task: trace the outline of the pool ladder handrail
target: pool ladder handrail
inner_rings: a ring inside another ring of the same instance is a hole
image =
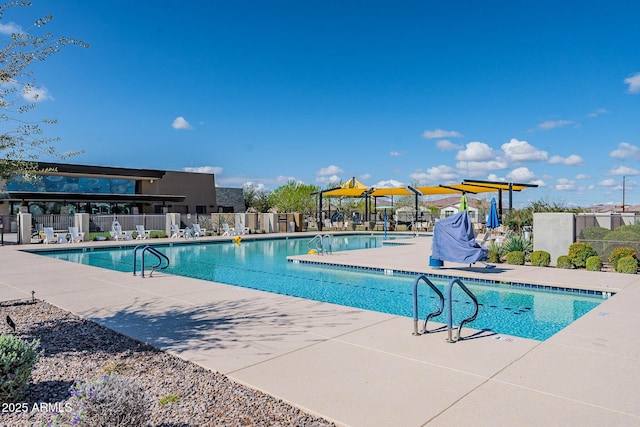
[[[320,254],[324,255],[324,253],[332,253],[332,236],[328,234],[318,234],[312,238],[308,243],[308,250],[314,249]],[[315,248],[312,248],[312,244],[316,243],[315,244]],[[327,241],[327,246],[325,246],[325,238]]]
[[[441,291],[428,279],[426,275],[419,275],[414,282],[413,291],[414,323],[414,331],[412,335],[417,336],[428,333],[427,326],[428,319],[439,316],[443,312],[445,303],[444,297]],[[427,315],[424,321],[422,331],[418,331],[418,285],[421,280],[423,281],[438,295],[440,304],[437,310]]]
[[[416,278],[413,285],[414,331],[412,334],[416,336],[430,332],[426,329],[428,320],[441,314],[446,307],[447,319],[447,342],[452,343],[463,340],[461,333],[462,328],[468,323],[476,319],[479,309],[479,304],[477,299],[473,293],[464,285],[460,279],[454,278],[446,285],[445,290],[446,298],[437,288],[425,275],[421,275]],[[474,313],[461,321],[457,329],[457,336],[454,340],[452,336],[453,327],[452,290],[456,284],[470,297],[474,304]],[[425,319],[422,331],[418,332],[418,284],[422,279],[428,286],[436,292],[440,300],[440,306],[437,310],[427,315]]]
[[[152,246],[148,245],[137,245],[134,249],[133,271],[133,275],[136,276],[137,258],[137,251],[142,248],[141,257],[141,275],[144,279],[145,275],[145,253],[148,252],[155,256],[158,260],[157,264],[151,267],[151,271],[148,277],[152,277],[153,272],[157,270],[163,270],[169,267],[170,262],[167,256],[160,252]],[[166,263],[163,266],[163,262]]]

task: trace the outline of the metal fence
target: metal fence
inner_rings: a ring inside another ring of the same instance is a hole
[[[148,214],[126,215],[116,215],[112,214],[108,215],[92,214],[89,219],[90,225],[90,232],[105,232],[113,229],[112,224],[117,220],[120,224],[123,230],[135,230],[137,225],[142,225],[147,230],[165,230],[166,226],[166,216],[163,214]]]
[[[72,215],[47,214],[43,215],[32,215],[32,225],[34,230],[39,230],[45,227],[50,227],[57,231],[64,231],[68,230],[68,227],[75,225],[74,216]]]
[[[575,224],[576,242],[582,242],[589,243],[606,262],[614,248],[623,247],[633,248],[637,254],[640,249],[640,234],[634,231],[613,233],[617,229],[622,226],[630,226],[640,224],[639,218],[632,214],[629,213],[625,214],[583,214],[577,215]]]

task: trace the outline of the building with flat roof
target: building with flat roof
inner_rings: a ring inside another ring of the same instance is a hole
[[[106,213],[153,214],[171,212],[185,214],[208,214],[218,212],[245,212],[242,189],[228,188],[216,188],[214,174],[156,170],[38,162],[40,170],[48,170],[39,174],[35,180],[25,181],[17,176],[9,180],[0,196],[0,214],[14,214],[21,210],[35,214],[84,212],[89,213]]]

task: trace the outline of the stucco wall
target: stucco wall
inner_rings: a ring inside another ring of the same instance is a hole
[[[533,218],[533,240],[534,250],[543,250],[550,253],[551,265],[556,265],[557,258],[562,255],[568,255],[568,250],[570,245],[575,242],[575,215],[572,213],[534,213]]]

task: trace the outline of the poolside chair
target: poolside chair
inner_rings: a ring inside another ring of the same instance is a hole
[[[112,231],[110,231],[111,238],[115,240],[130,240],[132,239],[131,232],[126,231],[128,232],[123,231],[121,226],[119,222],[115,219],[112,224]]]
[[[234,229],[234,235],[244,235],[247,233],[246,228],[245,228],[243,223],[239,223]]]
[[[193,231],[194,237],[202,237],[206,235],[206,229],[201,229],[199,225],[199,224],[194,223],[192,226],[193,227]]]
[[[235,231],[232,227],[231,229],[227,223],[224,223],[222,224],[224,232],[222,235],[223,236],[231,236]]]
[[[177,224],[171,224],[171,238],[176,238],[183,237],[184,234],[180,230]]]
[[[136,225],[137,236],[136,239],[145,239],[149,238],[150,234],[150,231],[145,230],[145,229],[144,225]]]
[[[45,227],[44,226],[43,231],[45,237],[43,241],[44,244],[56,243],[60,243],[59,242],[58,236],[54,233],[54,231],[52,227]]]
[[[79,242],[83,242],[85,233],[83,232],[79,232],[77,227],[69,227],[69,232],[70,238],[69,242],[72,243]]]

